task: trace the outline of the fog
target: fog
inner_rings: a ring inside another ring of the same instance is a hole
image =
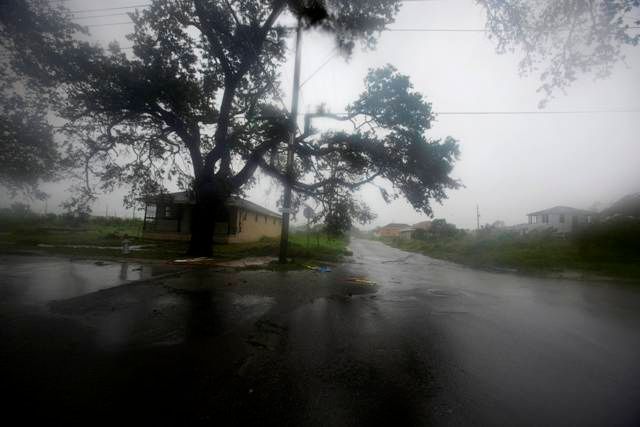
[[[302,82],[312,75],[301,90],[300,111],[305,112],[324,102],[332,112],[339,112],[361,92],[363,79],[368,68],[390,63],[410,77],[416,89],[426,97],[438,115],[429,136],[436,139],[451,135],[460,142],[461,156],[452,175],[465,186],[448,194],[441,204],[434,202],[434,216],[465,228],[475,228],[477,204],[482,224],[502,220],[509,224],[525,223],[526,213],[559,205],[588,209],[596,203],[605,206],[626,194],[640,191],[640,120],[640,78],[640,49],[629,50],[626,63],[619,64],[609,78],[599,81],[583,75],[566,94],[559,93],[544,110],[537,110],[542,95],[536,91],[539,85],[538,76],[520,76],[518,69],[519,53],[498,55],[484,32],[384,32],[373,52],[356,49],[349,60],[335,54],[333,39],[320,33],[306,32],[302,39]],[[405,2],[393,28],[478,29],[484,28],[485,14],[473,1]],[[393,222],[414,223],[428,218],[400,199],[387,206],[376,187],[370,186],[359,192],[360,198],[368,203],[379,217],[366,228]],[[263,176],[257,185],[248,191],[248,199],[275,210],[281,190]],[[94,203],[94,214],[133,215],[121,205],[125,188],[102,196]],[[105,43],[117,39],[124,47],[131,44],[123,37],[133,26],[124,24],[91,27],[92,39]],[[51,196],[45,205],[49,212],[60,211],[59,205],[68,195],[66,181],[43,186]],[[105,7],[104,2],[72,0],[65,4],[72,10]],[[288,97],[291,89],[292,60],[282,71],[283,88]],[[128,21],[125,15],[83,21],[96,24]],[[33,210],[44,211],[45,202],[33,202]],[[0,201],[5,206],[12,202],[5,193]],[[114,0],[109,7],[132,4]]]

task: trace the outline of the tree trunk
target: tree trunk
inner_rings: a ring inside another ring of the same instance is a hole
[[[211,257],[213,252],[215,226],[216,222],[228,221],[228,216],[226,212],[225,203],[228,196],[215,191],[215,186],[210,182],[206,183],[196,184],[195,193],[196,202],[192,210],[191,225],[191,238],[187,255],[201,257]]]

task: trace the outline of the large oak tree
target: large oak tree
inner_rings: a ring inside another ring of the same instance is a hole
[[[358,40],[372,46],[377,33],[391,22],[398,9],[398,0],[322,1],[266,0],[259,1],[155,0],[148,8],[130,15],[136,26],[128,37],[133,44],[132,55],[113,43],[105,52],[100,47],[76,40],[77,26],[62,18],[55,37],[14,37],[17,67],[33,78],[53,79],[62,98],[55,113],[67,121],[63,133],[75,142],[74,149],[84,154],[88,170],[99,177],[104,187],[126,182],[139,193],[155,190],[162,179],[176,179],[190,185],[195,196],[190,253],[200,255],[210,255],[214,221],[224,219],[223,201],[252,183],[258,169],[282,182],[289,182],[299,196],[320,198],[337,185],[350,192],[377,178],[389,181],[394,189],[387,197],[405,196],[416,208],[430,213],[430,199],[442,200],[446,189],[458,186],[449,175],[458,152],[454,140],[432,141],[424,136],[432,118],[430,104],[412,90],[409,80],[391,67],[370,72],[365,92],[349,109],[348,118],[354,122],[354,131],[317,134],[310,125],[298,133],[295,146],[297,157],[293,175],[285,173],[286,143],[290,131],[287,113],[280,101],[279,70],[286,57],[289,29],[280,18],[287,14],[306,27],[317,26],[333,34],[340,48],[348,54]],[[15,34],[35,32],[48,34],[39,27],[41,16],[59,18],[59,12],[47,15],[47,2],[22,0],[19,13],[27,16],[32,26],[14,25]],[[332,159],[332,170],[328,173],[328,159]]]
[[[431,105],[412,89],[409,79],[390,66],[369,72],[363,94],[347,108],[347,115],[334,116],[322,111],[315,114],[353,122],[353,131],[317,134],[309,121],[297,134],[295,147],[297,159],[292,177],[285,172],[284,162],[289,119],[280,98],[279,70],[286,58],[290,31],[282,17],[298,18],[305,27],[315,26],[332,33],[341,49],[348,54],[359,40],[372,47],[379,31],[392,22],[399,7],[399,0],[216,0],[154,0],[148,8],[130,15],[136,26],[128,37],[133,45],[130,53],[113,44],[106,50],[77,38],[83,29],[70,21],[62,5],[55,7],[45,0],[18,0],[1,4],[0,25],[3,53],[9,56],[11,69],[43,87],[53,88],[57,99],[52,105],[56,115],[65,120],[66,152],[70,158],[83,160],[88,191],[90,171],[106,188],[125,183],[137,194],[157,191],[163,180],[172,179],[192,187],[196,200],[190,251],[195,254],[210,254],[214,220],[224,214],[223,200],[252,184],[258,170],[283,182],[290,181],[297,195],[322,200],[338,188],[344,193],[381,179],[391,183],[391,192],[382,191],[386,198],[405,196],[416,209],[431,213],[430,201],[445,198],[445,190],[459,185],[449,176],[458,150],[454,140],[434,141],[426,137],[432,118]],[[624,19],[639,8],[636,0],[618,1],[541,0],[534,2],[481,0],[488,13],[488,29],[498,39],[500,50],[515,46],[523,48],[526,56],[522,66],[548,66],[542,76],[545,90],[564,87],[580,72],[606,70],[621,57],[621,46],[638,43],[637,36],[630,36]],[[5,132],[2,144],[20,144],[21,132]]]

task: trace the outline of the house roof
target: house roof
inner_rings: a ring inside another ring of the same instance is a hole
[[[227,206],[232,206],[237,207],[253,212],[261,214],[272,217],[281,218],[281,214],[275,212],[242,198],[236,197],[231,197],[226,203]]]
[[[595,215],[596,212],[585,210],[564,206],[556,206],[551,208],[539,211],[528,213],[527,216],[544,215],[554,214],[577,215]]]
[[[239,197],[233,196],[228,199],[225,203],[225,205],[245,209],[245,210],[272,217],[281,218],[281,214],[275,212],[249,201]],[[185,191],[170,193],[161,195],[163,196],[171,198],[174,204],[187,204],[191,205],[195,203],[189,192]],[[154,197],[147,197],[146,200],[151,202],[155,201],[158,196]]]
[[[427,230],[431,227],[432,223],[431,221],[427,220],[425,221],[420,222],[413,224],[412,228],[421,229]]]
[[[381,228],[381,229],[396,228],[404,229],[405,228],[410,228],[410,225],[406,224],[398,223],[390,223],[382,227]]]

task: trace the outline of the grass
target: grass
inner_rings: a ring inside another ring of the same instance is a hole
[[[585,247],[579,239],[563,238],[546,233],[521,236],[511,233],[497,233],[489,235],[479,236],[467,234],[444,238],[436,238],[428,241],[393,239],[385,238],[383,242],[407,251],[421,253],[435,258],[447,260],[478,268],[511,269],[530,274],[565,274],[569,271],[582,273],[587,276],[602,276],[640,280],[640,257],[637,252],[626,250],[621,251],[608,247],[601,242]]]
[[[31,252],[36,251],[40,253],[97,258],[130,258],[152,260],[172,260],[185,257],[188,242],[147,240],[142,238],[142,221],[130,220],[93,218],[87,223],[74,226],[54,219],[46,219],[42,217],[19,221],[0,221],[0,250],[6,252]],[[290,234],[289,257],[293,259],[292,265],[299,266],[311,263],[338,262],[345,255],[351,254],[346,250],[348,239],[333,239],[312,233],[307,244],[307,235],[303,233]],[[222,245],[214,245],[213,257],[226,260],[260,256],[277,256],[279,251],[279,239],[264,238],[257,242]],[[121,246],[125,235],[133,245],[143,245],[140,250],[133,251],[128,255],[122,254]],[[77,245],[90,247],[72,247]]]

